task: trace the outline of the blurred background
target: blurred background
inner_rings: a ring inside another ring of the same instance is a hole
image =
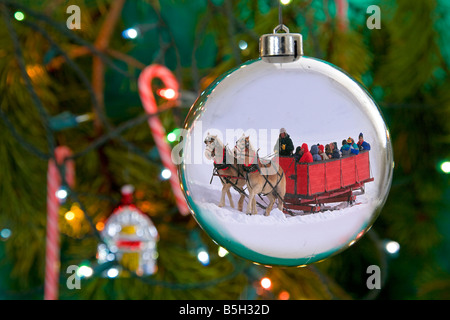
[[[216,245],[199,227],[191,215],[180,215],[151,132],[138,92],[137,79],[142,69],[151,64],[164,65],[172,71],[180,85],[180,97],[175,101],[164,95],[162,82],[153,83],[167,142],[174,146],[178,141],[177,133],[197,95],[220,74],[250,59],[258,58],[258,39],[278,25],[279,2],[271,0],[95,0],[74,1],[53,0],[0,0],[0,299],[44,299],[47,207],[47,166],[57,145],[67,146],[73,151],[76,171],[76,185],[66,188],[59,211],[60,255],[59,299],[450,299],[450,179],[450,77],[450,3],[445,0],[282,0],[283,21],[291,31],[303,35],[305,55],[327,60],[343,69],[364,84],[379,104],[391,133],[395,160],[394,176],[389,198],[369,234],[341,254],[303,268],[266,268],[232,255]],[[121,200],[121,186],[133,184],[135,207],[150,218],[158,232],[159,240],[152,258],[157,267],[151,275],[143,275],[135,270],[137,256],[120,261],[102,251],[100,233]],[[379,265],[381,272],[381,289],[369,290],[366,283],[369,265]],[[69,265],[79,266],[80,290],[67,288]],[[367,10],[372,4],[379,7],[379,25],[373,25],[376,11]],[[79,21],[75,11],[66,11],[71,4],[80,8]]]

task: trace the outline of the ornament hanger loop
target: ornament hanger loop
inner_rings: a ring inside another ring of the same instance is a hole
[[[273,34],[267,34],[260,36],[259,45],[260,56],[263,61],[270,63],[289,63],[298,60],[303,54],[302,38],[301,34],[294,33],[290,33],[289,29],[283,22],[281,0],[280,0],[278,9],[279,19],[279,23],[273,30]],[[277,33],[282,30],[285,33]]]
[[[286,33],[290,33],[289,30],[289,29],[286,25],[282,24],[280,24],[274,28],[273,31],[274,34],[278,33],[278,31],[282,30]]]

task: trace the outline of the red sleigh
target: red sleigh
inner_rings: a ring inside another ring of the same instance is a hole
[[[333,159],[321,161],[316,161],[312,163],[297,163],[293,157],[280,157],[279,162],[286,176],[286,193],[284,199],[286,210],[300,210],[304,212],[316,212],[341,208],[340,204],[345,203],[349,205],[355,204],[357,195],[365,194],[365,183],[375,180],[370,174],[370,170],[369,151],[362,151],[357,155],[350,155],[337,159]]]

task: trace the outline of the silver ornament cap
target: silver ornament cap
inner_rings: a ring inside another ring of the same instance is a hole
[[[259,42],[260,57],[261,57],[263,61],[270,63],[287,63],[296,61],[303,55],[302,38],[302,34],[290,33],[288,28],[284,24],[280,24],[274,29],[272,34],[266,34],[261,36]],[[277,33],[282,30],[286,33]]]

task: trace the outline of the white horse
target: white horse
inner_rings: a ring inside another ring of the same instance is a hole
[[[274,203],[278,198],[278,209],[283,212],[283,204],[286,191],[286,180],[285,175],[281,167],[273,161],[267,164],[262,164],[248,137],[243,134],[241,138],[236,143],[236,148],[238,164],[246,174],[247,187],[249,191],[249,200],[246,212],[248,214],[256,214],[255,195],[260,194],[267,195],[270,201],[265,213],[266,216],[270,215]]]
[[[244,189],[246,182],[242,173],[239,172],[236,159],[234,155],[217,137],[217,135],[210,135],[209,132],[204,142],[206,144],[205,155],[209,160],[213,160],[218,175],[223,185],[221,197],[218,207],[222,207],[225,206],[225,195],[227,193],[231,208],[234,208],[234,203],[231,195],[230,188],[234,187],[239,190],[240,196],[238,203],[238,210],[243,211],[243,204],[245,196]]]

